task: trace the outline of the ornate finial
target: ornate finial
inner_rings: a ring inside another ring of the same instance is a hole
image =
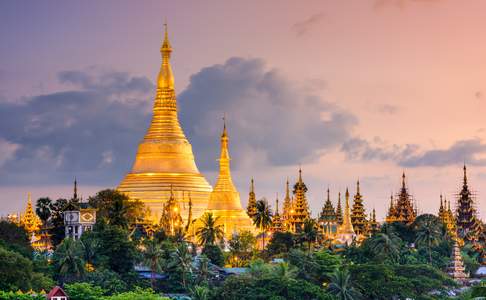
[[[441,192],[440,197],[440,209],[443,209],[443,196]]]
[[[250,192],[254,192],[254,180],[255,179],[251,178],[251,183]]]
[[[327,191],[327,200],[330,201],[330,191],[328,186]]]
[[[74,190],[73,199],[76,200],[78,199],[77,190],[77,180],[75,176],[74,183]]]
[[[279,208],[278,203],[279,205],[278,192],[276,195],[276,213],[274,214],[278,215],[279,213]]]
[[[222,118],[223,120],[223,130],[222,137],[226,137],[227,136],[226,121],[226,113],[225,113]]]
[[[299,183],[302,183],[302,172],[301,165],[299,165]]]
[[[164,38],[160,51],[162,56],[162,63],[158,78],[157,88],[160,90],[174,90],[174,79],[172,71],[170,64],[170,55],[172,51],[172,48],[169,41],[168,34],[167,24],[164,24],[165,29]]]
[[[403,170],[402,177],[402,188],[405,189],[406,187],[405,180],[406,176],[405,178],[405,173]]]
[[[357,183],[357,194],[361,193],[360,192],[360,183],[358,178]]]
[[[464,181],[465,186],[467,183],[467,170],[465,162],[463,168],[464,175],[464,179],[463,179]]]

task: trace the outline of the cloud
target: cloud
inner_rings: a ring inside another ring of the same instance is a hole
[[[383,104],[378,106],[378,111],[383,114],[394,115],[398,113],[400,109],[399,107],[394,105],[388,104]]]
[[[322,12],[313,15],[306,19],[302,21],[295,23],[292,27],[298,37],[300,37],[306,34],[311,28],[317,24],[324,18],[324,14]]]
[[[341,151],[345,154],[347,159],[352,160],[370,161],[374,160],[381,161],[393,161],[398,163],[410,156],[418,150],[418,145],[412,144],[408,144],[404,146],[393,144],[394,145],[389,145],[376,136],[372,142],[359,138],[355,137],[345,141],[341,147]]]
[[[274,166],[282,166],[317,160],[324,149],[336,147],[349,138],[351,130],[357,122],[357,117],[314,95],[286,77],[278,70],[267,68],[263,60],[238,58],[228,59],[224,64],[214,65],[203,69],[191,77],[188,87],[178,96],[183,126],[193,145],[198,164],[203,169],[215,169],[219,151],[219,137],[222,127],[221,118],[225,113],[227,117],[233,165],[236,168],[246,165],[268,164]]]
[[[148,112],[153,94],[153,87],[147,78],[131,76],[127,73],[112,71],[89,70],[87,71],[66,71],[59,74],[60,82],[66,85],[66,91],[34,96],[20,103],[8,102],[0,103],[0,141],[9,141],[0,143],[0,151],[5,148],[10,149],[8,159],[0,159],[5,161],[0,169],[3,184],[69,183],[76,174],[84,183],[113,184],[130,168],[138,142],[142,137],[150,119]]]
[[[379,9],[383,8],[387,6],[395,6],[400,8],[401,9],[405,8],[407,4],[420,3],[436,3],[441,1],[443,0],[375,0],[373,6],[375,9]]]
[[[413,155],[404,159],[400,163],[401,165],[407,167],[431,166],[442,167],[440,166],[456,165],[465,162],[472,165],[479,165],[483,166],[486,165],[486,158],[480,158],[486,154],[486,143],[479,139],[471,139],[467,140],[462,140],[456,142],[447,149],[431,150],[425,152],[419,155]]]
[[[20,145],[13,143],[10,142],[4,139],[0,138],[0,167],[4,165],[4,163],[5,163],[14,157],[15,153],[20,147]]]
[[[460,164],[464,162],[473,165],[478,165],[482,166],[486,165],[486,143],[479,139],[472,139],[457,141],[447,149],[437,149],[422,151],[419,146],[415,144],[399,145],[388,145],[377,137],[371,142],[358,138],[351,138],[342,145],[341,150],[349,160],[372,161],[391,161],[402,167],[441,167]]]

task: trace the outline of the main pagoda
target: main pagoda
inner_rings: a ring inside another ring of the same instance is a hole
[[[306,197],[307,188],[302,178],[302,171],[299,167],[299,177],[297,182],[294,187],[294,195],[295,197],[293,202],[291,211],[290,216],[290,227],[292,232],[300,232],[303,226],[304,221],[309,218],[310,218],[310,214],[308,205]]]
[[[173,74],[170,63],[170,58],[172,50],[168,37],[167,26],[165,26],[165,36],[161,49],[162,63],[157,81],[157,86],[153,109],[153,115],[151,123],[144,138],[139,145],[135,160],[131,170],[122,181],[118,187],[118,191],[125,193],[130,199],[137,199],[144,203],[150,209],[155,221],[159,219],[165,203],[171,198],[171,185],[175,196],[179,198],[183,192],[189,192],[191,196],[193,205],[192,209],[193,217],[198,218],[207,208],[209,198],[212,188],[206,179],[199,171],[196,165],[191,145],[184,134],[178,120],[177,105]],[[180,212],[184,220],[188,217],[188,212]]]
[[[368,222],[366,218],[365,210],[363,202],[363,198],[360,192],[360,184],[358,179],[357,184],[357,188],[356,193],[354,197],[354,201],[351,212],[351,218],[354,231],[358,235],[368,235]]]
[[[218,223],[223,225],[224,233],[226,238],[230,239],[235,232],[246,231],[254,232],[255,228],[251,219],[241,205],[239,193],[233,183],[230,168],[230,157],[228,147],[229,138],[227,133],[226,124],[224,124],[223,132],[221,136],[221,152],[219,162],[219,173],[218,178],[213,190],[210,195],[207,211],[212,213],[217,220]]]

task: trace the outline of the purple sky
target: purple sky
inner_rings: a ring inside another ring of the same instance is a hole
[[[30,191],[35,199],[42,196],[69,197],[73,177],[78,176],[81,192],[85,198],[103,187],[115,187],[131,165],[137,144],[146,129],[154,92],[152,84],[160,66],[159,50],[164,19],[169,23],[170,38],[174,51],[172,60],[183,126],[191,142],[201,171],[214,183],[221,115],[227,112],[234,177],[245,205],[250,177],[255,176],[258,197],[264,196],[273,201],[277,192],[283,195],[285,178],[296,179],[298,165],[302,164],[312,210],[316,214],[323,205],[325,189],[329,186],[333,199],[348,186],[354,191],[355,180],[360,178],[367,208],[375,207],[380,219],[384,217],[390,193],[398,190],[402,170],[406,171],[410,189],[422,212],[437,212],[440,192],[451,200],[460,187],[463,161],[468,163],[471,186],[478,193],[477,205],[483,220],[486,216],[486,41],[485,1],[383,0],[357,1],[307,1],[305,5],[295,1],[248,1],[242,2],[212,1],[171,2],[159,1],[3,1],[0,6],[0,214],[21,210]]]

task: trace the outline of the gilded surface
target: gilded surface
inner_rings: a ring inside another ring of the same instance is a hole
[[[178,120],[176,96],[172,71],[170,63],[170,56],[172,51],[166,28],[164,40],[161,49],[162,62],[157,82],[157,87],[153,110],[153,115],[151,123],[144,138],[139,145],[136,157],[132,169],[119,185],[118,190],[125,193],[132,199],[137,199],[141,201],[150,209],[155,222],[159,221],[164,203],[168,200],[171,194],[171,186],[173,186],[175,196],[182,202],[182,217],[185,221],[188,216],[188,200],[181,195],[185,192],[190,192],[193,204],[192,211],[194,218],[200,217],[207,207],[209,196],[212,189],[209,183],[199,171],[196,165],[191,145],[184,134]]]

